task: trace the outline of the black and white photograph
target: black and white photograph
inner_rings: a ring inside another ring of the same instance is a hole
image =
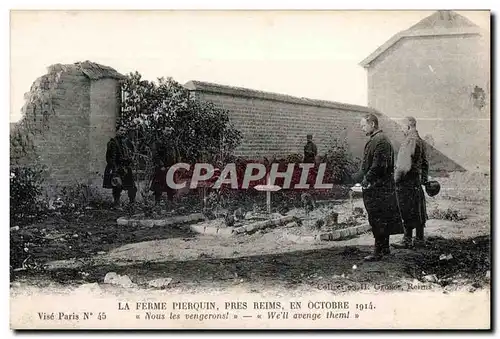
[[[491,329],[491,53],[490,10],[16,10],[10,10],[10,326],[12,330],[76,329]]]

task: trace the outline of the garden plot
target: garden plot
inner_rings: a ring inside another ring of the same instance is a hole
[[[295,209],[289,212],[289,215],[295,216],[301,222],[287,225],[287,232],[298,235],[315,235],[359,226],[366,223],[367,221],[364,210],[361,208],[356,208],[354,211],[341,205],[337,205],[335,208],[327,207],[321,207],[314,210],[307,214],[306,215],[302,209]]]
[[[287,224],[283,231],[288,239],[295,242],[312,242],[325,241],[344,240],[367,232],[371,229],[367,221],[366,214],[362,205],[362,201],[358,200],[347,200],[319,207],[307,213],[304,209],[297,209],[291,210],[288,214],[293,216],[300,221]]]
[[[218,218],[214,220],[207,220],[190,226],[191,230],[201,234],[225,236],[233,236],[239,234],[251,234],[269,228],[281,226],[293,221],[295,217],[288,215],[283,215],[279,213],[266,214],[249,212],[242,219],[236,220],[231,225],[233,226],[228,226],[225,218]]]
[[[128,217],[122,217],[117,220],[118,224],[123,226],[162,227],[168,227],[183,226],[199,234],[226,237],[249,234],[267,232],[274,228],[273,232],[280,232],[290,236],[294,242],[297,237],[307,237],[303,239],[318,241],[323,240],[341,240],[367,232],[369,229],[362,201],[359,197],[351,197],[351,199],[324,201],[318,201],[313,208],[308,209],[300,207],[289,210],[285,213],[268,213],[255,208],[250,211],[244,211],[241,207],[233,211],[223,209],[211,217],[205,213],[192,213],[184,215],[175,215],[171,213],[163,213],[152,215],[139,214]]]
[[[359,199],[330,202],[324,203],[308,212],[303,208],[295,208],[283,214],[277,213],[265,213],[247,212],[241,219],[236,218],[228,227],[227,218],[218,218],[214,220],[206,220],[189,225],[192,230],[201,234],[221,236],[226,237],[240,234],[265,233],[271,232],[276,233],[285,233],[290,236],[311,237],[315,240],[340,240],[364,233],[371,229],[367,225],[366,213],[362,207],[362,203]]]

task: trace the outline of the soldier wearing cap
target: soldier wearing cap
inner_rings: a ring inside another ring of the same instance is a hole
[[[425,144],[420,137],[416,127],[416,119],[413,117],[406,117],[403,122],[403,131],[405,138],[398,152],[394,177],[396,184],[396,194],[404,225],[404,236],[401,243],[391,244],[396,248],[409,248],[413,246],[419,247],[424,245],[424,229],[427,218],[425,196],[422,186],[428,184],[428,173],[429,167],[427,159]],[[415,239],[412,243],[413,233],[413,229],[415,229]]]
[[[123,190],[128,192],[129,201],[131,205],[135,202],[137,187],[135,183],[135,177],[132,170],[132,159],[134,147],[131,141],[131,132],[128,133],[124,127],[119,127],[116,137],[110,139],[107,145],[106,156],[106,160],[107,164],[104,173],[103,184],[103,188],[112,189],[112,193],[114,201],[114,207],[119,209],[120,203],[120,197]]]
[[[304,163],[313,163],[315,162],[315,158],[317,155],[317,148],[312,139],[313,138],[312,134],[308,134],[307,137],[307,142],[305,146],[304,147]]]

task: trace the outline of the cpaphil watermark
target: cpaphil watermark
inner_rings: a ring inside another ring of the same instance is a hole
[[[288,164],[286,171],[279,171],[280,164],[274,162],[268,170],[264,164],[254,163],[247,163],[243,177],[242,185],[238,185],[238,176],[236,164],[232,163],[227,164],[222,170],[214,168],[213,165],[206,163],[198,163],[194,165],[191,178],[179,183],[174,182],[174,178],[177,171],[182,170],[190,173],[192,165],[185,163],[177,163],[169,168],[166,174],[166,181],[168,186],[173,189],[182,189],[189,185],[189,189],[196,189],[200,183],[208,181],[214,182],[211,188],[218,189],[223,185],[229,185],[233,189],[248,189],[251,183],[265,178],[267,185],[274,186],[277,178],[283,178],[283,184],[279,186],[284,189],[308,189],[312,187],[308,180],[311,169],[315,168],[315,164],[311,163]],[[312,185],[314,189],[332,189],[333,183],[323,183],[326,170],[326,163],[321,163],[317,168],[317,172],[315,176],[315,183]],[[301,170],[300,181],[292,186],[292,179],[297,168]]]

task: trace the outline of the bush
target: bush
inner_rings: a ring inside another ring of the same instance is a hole
[[[327,164],[327,168],[329,172],[330,178],[329,176],[330,182],[337,184],[342,184],[351,183],[351,176],[359,170],[361,159],[357,158],[353,158],[349,152],[348,147],[347,140],[342,140],[334,139],[328,148],[326,154],[321,158],[321,162]]]
[[[11,167],[10,172],[10,219],[11,223],[24,222],[32,221],[38,218],[40,213],[45,210],[45,206],[40,201],[40,197],[42,193],[43,175],[44,170],[35,166],[31,167],[25,166],[19,166],[17,167]]]
[[[60,198],[64,205],[58,210],[63,213],[72,211],[85,209],[86,207],[101,208],[111,207],[111,203],[106,199],[102,195],[96,188],[84,183],[76,183],[72,185],[67,185],[60,188]]]
[[[230,124],[228,111],[217,108],[211,103],[196,100],[191,97],[189,91],[172,79],[159,78],[157,83],[143,80],[139,73],[135,72],[128,75],[122,83],[122,90],[124,95],[118,127],[123,127],[133,135],[134,152],[132,159],[137,169],[144,170],[147,176],[152,170],[152,162],[153,149],[156,143],[168,144],[174,152],[176,160],[193,164],[199,161],[224,162],[241,141],[241,133]]]

